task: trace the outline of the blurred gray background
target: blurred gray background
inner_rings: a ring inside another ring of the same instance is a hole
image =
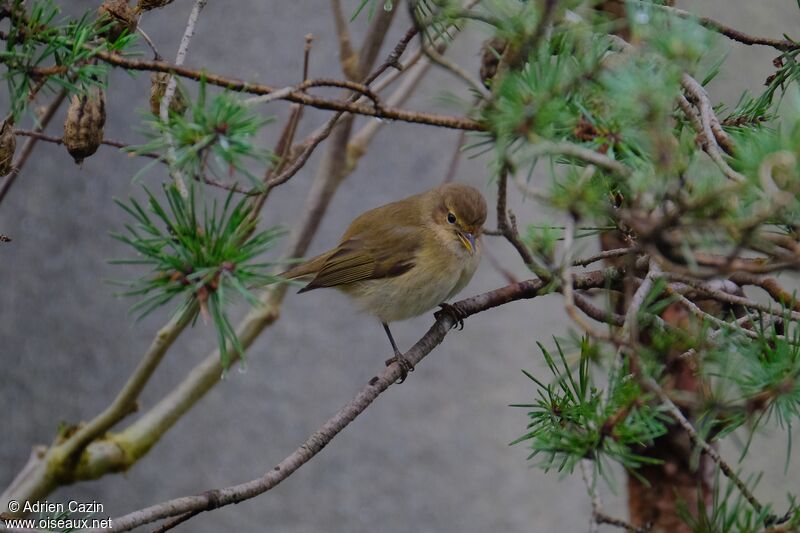
[[[525,431],[526,413],[507,404],[532,400],[535,390],[520,368],[546,377],[535,339],[551,345],[553,335],[566,335],[566,323],[558,295],[506,306],[468,319],[464,331],[453,332],[402,386],[393,387],[313,460],[271,492],[241,504],[204,514],[178,529],[185,531],[365,532],[444,531],[586,531],[590,506],[579,475],[564,478],[532,468],[525,445],[508,446]],[[0,486],[5,487],[25,462],[33,444],[51,442],[59,423],[90,419],[112,399],[168,314],[165,309],[134,325],[127,313],[132,301],[115,297],[105,280],[131,277],[140,271],[109,265],[107,259],[130,256],[130,252],[107,235],[127,221],[111,197],[143,196],[131,178],[144,164],[105,147],[78,168],[63,148],[41,144],[0,209],[0,230],[15,240],[0,247],[0,367],[4,370],[0,390]],[[287,297],[280,321],[261,336],[248,354],[245,372],[232,372],[127,473],[58,490],[49,501],[99,500],[111,517],[176,496],[232,484],[258,476],[286,456],[378,372],[390,351],[382,329],[333,290]],[[340,77],[333,23],[327,1],[211,0],[202,17],[186,64],[280,87],[300,80],[304,34],[314,33],[311,77]],[[309,252],[316,253],[332,245],[358,212],[436,185],[445,174],[458,132],[399,123],[384,128],[359,166],[341,187]],[[705,0],[680,4],[756,35],[799,37],[800,12],[794,0]],[[766,470],[757,494],[784,509],[786,490],[800,492],[797,455],[784,473],[785,432],[759,436],[746,471]],[[215,345],[211,328],[200,324],[182,335],[141,397],[143,410],[157,402]],[[773,49],[734,45],[725,69],[710,88],[713,100],[733,103],[744,88],[757,91],[772,68]],[[114,73],[108,98],[107,138],[141,141],[135,132],[147,100],[149,77]],[[298,216],[319,159],[319,152],[293,180],[276,191],[266,206],[264,223],[291,226]],[[166,57],[173,58],[192,0],[177,0],[170,7],[144,16],[142,24]],[[432,110],[449,91],[464,95],[458,80],[434,69],[406,107]],[[483,32],[474,28],[456,42],[451,56],[474,73]],[[462,160],[458,179],[478,186],[493,201],[484,159]],[[408,348],[432,323],[429,315],[393,326],[400,348]],[[506,284],[502,276],[485,261],[462,297]],[[496,239],[487,242],[493,253],[521,277],[520,262],[507,244]],[[548,214],[533,202],[513,206],[523,223],[548,222]],[[616,495],[606,490],[608,511],[624,516],[624,476],[617,475]],[[96,8],[98,1],[74,0],[59,2],[70,14]],[[408,26],[405,15],[396,20],[381,59]],[[327,113],[308,110],[301,135],[322,123]],[[284,118],[286,103],[271,103],[263,111]],[[368,21],[362,15],[352,26],[358,41]],[[154,187],[164,176],[150,171],[142,180]],[[279,126],[268,127],[263,142],[272,144]],[[734,462],[739,452],[730,446],[722,451]],[[47,130],[60,135],[61,116]],[[351,14],[359,1],[347,0],[344,5]]]

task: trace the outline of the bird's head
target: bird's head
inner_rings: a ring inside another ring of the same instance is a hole
[[[441,202],[435,214],[435,224],[443,228],[452,235],[469,254],[477,253],[477,239],[480,235],[487,215],[487,205],[481,193],[476,189],[468,185],[457,183],[450,183],[438,188],[441,195]]]

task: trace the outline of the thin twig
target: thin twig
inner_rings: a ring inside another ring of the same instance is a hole
[[[162,328],[158,331],[151,345],[116,397],[103,412],[81,427],[62,444],[52,449],[53,453],[69,457],[76,457],[92,440],[101,435],[134,410],[137,398],[155,371],[169,348],[194,317],[194,312],[196,308],[192,307],[183,313],[174,317]]]
[[[411,96],[431,67],[430,61],[426,59],[415,64],[412,68],[405,70],[406,74],[402,82],[386,100],[386,104],[392,106],[401,105]],[[347,148],[347,154],[348,166],[353,168],[366,151],[369,144],[380,129],[387,123],[382,120],[374,119],[369,121],[352,136]]]
[[[344,100],[327,98],[306,94],[295,90],[280,99],[320,109],[349,112],[355,114],[454,129],[462,129],[470,131],[485,131],[484,125],[470,118],[407,110],[400,108],[386,107],[379,110],[370,105],[361,104]],[[248,82],[215,74],[207,71],[191,69],[161,61],[149,61],[126,58],[117,54],[100,51],[94,51],[97,58],[110,64],[131,70],[138,70],[168,73],[196,81],[204,80],[207,84],[222,87],[235,92],[242,92],[257,95],[267,95],[280,90],[268,85]],[[368,85],[372,80],[365,80],[364,84]],[[394,62],[386,66],[394,66]]]
[[[279,89],[272,93],[248,98],[243,100],[242,102],[247,105],[253,105],[271,102],[277,100],[282,100],[298,89],[294,86],[290,86]]]
[[[580,266],[584,267],[595,262],[607,259],[614,258],[636,253],[638,249],[631,247],[620,248],[603,251],[589,257],[573,261],[573,266]]]
[[[707,320],[720,327],[730,330],[734,330],[744,335],[753,339],[758,339],[761,337],[757,332],[740,327],[731,322],[727,322],[711,314],[704,311],[685,296],[681,294],[676,294],[680,302],[694,315],[701,320]]]
[[[194,176],[196,180],[214,187],[246,195],[252,195],[259,194],[258,190],[246,189],[236,184],[230,183],[224,183],[211,177],[205,176]],[[45,134],[34,130],[15,129],[15,135],[33,138],[38,140],[60,145],[64,143],[63,138]],[[131,144],[109,139],[103,139],[100,144],[123,150],[131,148]],[[135,154],[129,153],[131,155],[159,160],[163,163],[167,163],[162,155],[154,152],[143,152]]]
[[[756,498],[727,462],[725,462],[715,448],[713,447],[700,436],[689,421],[656,381],[649,377],[641,375],[639,380],[643,387],[657,396],[662,405],[683,429],[693,443],[717,464],[723,473],[737,488],[757,513],[761,513],[764,507]]]
[[[660,269],[654,261],[650,259],[648,272],[645,278],[631,297],[630,301],[628,302],[624,321],[620,337],[628,341],[628,345],[636,345],[639,341],[638,318],[639,312],[646,298],[653,288],[654,282],[662,273]],[[625,345],[620,345],[616,353],[609,371],[609,382],[613,382],[622,367]],[[606,401],[610,400],[612,392],[612,387],[608,387],[606,394]]]
[[[138,25],[137,31],[143,38],[153,53],[154,55],[154,60],[159,60],[163,58],[158,51],[154,43],[145,31]]]
[[[757,45],[768,46],[783,51],[787,51],[797,49],[800,45],[790,40],[767,38],[749,35],[708,17],[700,16],[681,9],[665,5],[657,4],[646,2],[647,7],[656,7],[680,17],[696,21],[706,28],[713,30],[733,40],[746,45]],[[636,1],[636,3],[640,3],[644,4],[645,2]]]
[[[596,479],[595,472],[590,461],[585,459],[580,462],[581,473],[590,498],[592,509],[592,514],[590,528],[590,533],[597,533],[599,530],[598,526],[601,524],[609,525],[624,529],[630,533],[649,533],[650,527],[638,527],[624,520],[609,515],[604,512],[603,507],[602,500],[596,488]]]
[[[0,185],[0,203],[1,203],[14,183],[22,169],[28,160],[32,152],[38,141],[36,137],[30,137],[23,146],[9,174],[7,174]],[[34,131],[38,133],[43,132],[65,99],[67,95],[66,89],[62,89],[45,109],[39,118],[38,124]]]
[[[728,278],[738,285],[751,285],[759,287],[765,291],[775,301],[783,306],[790,307],[796,311],[800,311],[800,302],[795,294],[792,294],[785,290],[775,278],[769,277],[764,278],[745,272],[736,272]]]
[[[613,159],[604,154],[583,146],[565,141],[556,142],[544,141],[536,143],[533,147],[533,155],[560,155],[577,158],[589,163],[606,169],[616,173],[623,177],[630,175],[631,170],[628,166]]]
[[[198,19],[208,0],[196,0],[188,19],[179,46],[174,65],[181,66],[185,62],[190,44],[195,32]],[[175,78],[171,76],[165,91],[164,95],[161,100],[159,110],[159,115],[162,121],[167,122],[169,106],[174,97],[177,85]]]
[[[573,297],[575,306],[588,316],[596,321],[620,327],[624,325],[625,320],[625,316],[602,309],[592,304],[587,298],[579,294],[574,294]]]
[[[462,80],[467,84],[467,86],[485,100],[489,99],[491,94],[485,86],[477,80],[456,63],[438,52],[437,50],[428,46],[425,42],[425,38],[422,37],[423,44],[421,45],[423,51],[433,62]]]
[[[196,0],[191,12],[182,36],[174,65],[181,66],[185,61],[189,46],[194,35],[198,18],[208,0]],[[174,76],[170,76],[163,96],[161,99],[159,107],[159,119],[166,125],[169,120],[169,107],[175,95],[177,85],[177,81]],[[171,168],[176,158],[176,154],[174,146],[174,141],[170,132],[165,130],[165,135],[168,147],[167,152],[167,160]],[[174,168],[172,173],[177,187],[183,197],[188,197],[188,191],[180,170]]]
[[[451,157],[447,172],[443,180],[443,183],[447,183],[451,182],[455,179],[461,158],[463,145],[466,139],[466,132],[460,131],[458,136],[456,144]]]
[[[46,134],[37,130],[15,129],[14,132],[15,135],[33,138],[43,141],[60,145],[64,145],[63,137],[58,137]],[[100,144],[124,150],[131,148],[134,145],[111,139],[103,139]],[[135,154],[137,156],[155,159],[160,159],[163,157],[159,154],[154,152],[144,152]]]
[[[800,321],[800,312],[794,311],[787,309],[776,309],[769,305],[765,305],[745,297],[739,296],[723,291],[719,290],[706,282],[672,272],[668,272],[663,275],[669,279],[683,283],[701,292],[711,298],[719,301],[759,311],[783,318],[787,316],[793,320]],[[677,288],[670,286],[671,290],[681,291]]]
[[[379,96],[375,93],[365,84],[347,80],[340,80],[325,78],[306,80],[297,87],[297,90],[304,90],[308,88],[321,86],[345,88],[361,94],[372,101],[376,109],[380,110],[382,107],[380,101]]]
[[[550,275],[548,270],[538,266],[527,245],[523,242],[515,228],[510,222],[507,207],[507,187],[508,175],[511,171],[509,164],[505,163],[501,169],[498,178],[498,194],[496,207],[496,211],[498,231],[512,244],[522,258],[524,263],[541,277],[549,277]]]
[[[599,530],[596,515],[602,511],[602,501],[600,496],[596,489],[596,478],[593,466],[590,460],[584,458],[580,463],[581,474],[589,495],[592,508],[592,515],[590,521],[590,528],[589,533],[598,533]]]
[[[681,76],[681,84],[700,111],[700,127],[698,131],[704,139],[703,147],[709,156],[729,179],[739,182],[746,181],[747,177],[731,168],[722,155],[720,145],[713,129],[713,124],[718,121],[707,93],[700,83],[686,73]],[[679,102],[684,112],[688,114],[684,102],[679,97]],[[693,125],[697,127],[696,121],[692,120]]]
[[[354,80],[358,79],[357,71],[358,67],[358,55],[354,50],[352,46],[352,41],[348,26],[348,22],[343,12],[340,0],[331,0],[331,8],[334,15],[334,20],[337,36],[339,43],[339,58],[342,71],[349,80]]]
[[[584,319],[575,303],[574,293],[571,281],[573,279],[572,268],[572,258],[574,239],[575,221],[574,217],[569,217],[567,221],[564,233],[564,256],[562,261],[561,276],[561,291],[564,297],[564,304],[565,310],[570,318],[589,336],[599,339],[610,340],[610,335],[604,331],[598,331]],[[588,302],[583,303],[591,305]]]

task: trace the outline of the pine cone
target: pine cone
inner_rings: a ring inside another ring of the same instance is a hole
[[[165,73],[152,73],[151,78],[150,107],[153,114],[157,117],[160,115],[160,104],[168,86],[169,75]],[[169,106],[169,110],[174,113],[180,115],[184,113],[188,106],[187,100],[178,86]]]
[[[0,176],[4,176],[10,173],[16,146],[16,141],[13,129],[14,123],[12,118],[4,120],[0,128]]]
[[[173,0],[139,0],[135,10],[140,13],[151,10],[163,7],[173,2]]]
[[[112,22],[104,35],[108,41],[115,41],[127,30],[128,34],[135,33],[138,25],[138,18],[136,12],[129,5],[127,0],[105,0],[98,9],[98,15],[99,23],[104,25]]]
[[[103,90],[98,87],[92,87],[85,94],[73,96],[68,110],[64,128],[64,143],[77,164],[81,163],[83,159],[94,154],[101,143],[103,138],[103,130],[106,118],[105,105],[105,96]]]
[[[495,37],[484,42],[481,48],[481,61],[479,74],[482,82],[488,88],[497,71],[501,57],[507,46],[507,42],[501,38]]]

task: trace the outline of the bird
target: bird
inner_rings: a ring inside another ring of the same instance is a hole
[[[399,351],[388,324],[418,316],[438,306],[451,315],[463,328],[463,318],[455,308],[445,302],[462,290],[473,276],[480,262],[482,247],[480,238],[487,214],[486,200],[476,188],[462,183],[450,182],[412,196],[367,211],[355,218],[344,233],[337,246],[306,261],[280,274],[286,280],[309,280],[299,293],[327,287],[339,289],[353,299],[362,310],[380,321],[390,341],[395,356],[386,361],[386,366],[396,362],[401,368],[401,383],[414,367]]]

